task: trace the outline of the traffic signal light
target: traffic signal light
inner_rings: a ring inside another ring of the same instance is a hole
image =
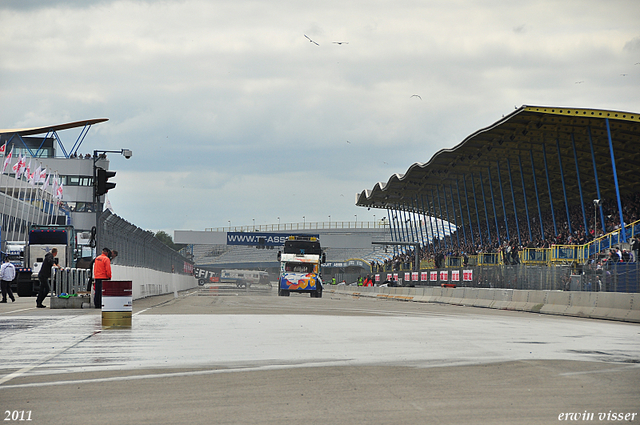
[[[111,189],[116,188],[116,183],[112,182],[108,182],[108,179],[116,175],[116,171],[108,171],[101,168],[97,167],[97,173],[96,192],[97,196],[101,196],[107,193]]]

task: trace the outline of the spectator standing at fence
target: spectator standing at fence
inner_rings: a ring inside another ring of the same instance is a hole
[[[103,248],[102,254],[95,259],[94,268],[93,272],[95,293],[94,298],[94,308],[102,308],[102,286],[103,280],[107,280],[111,279],[111,266],[109,256],[110,258],[111,251],[107,248]]]
[[[1,303],[7,303],[7,294],[11,298],[12,302],[15,302],[15,298],[11,289],[11,283],[15,278],[15,267],[10,261],[8,256],[6,256],[5,261],[0,268],[0,275],[2,299]]]
[[[638,253],[639,255],[640,245],[640,236],[636,236],[633,241],[631,248],[631,249],[633,252],[635,261],[638,262],[639,260]]]
[[[54,259],[57,255],[57,248],[52,248],[51,252],[47,253],[44,258],[41,268],[38,274],[38,278],[40,282],[40,287],[38,295],[36,301],[36,308],[47,308],[42,303],[49,293],[50,289],[48,281],[51,276],[53,266],[59,269],[63,269],[60,265],[56,264]]]

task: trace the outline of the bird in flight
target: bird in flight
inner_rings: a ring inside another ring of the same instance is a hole
[[[348,42],[342,41],[335,41],[332,43],[341,45],[344,44],[349,44]]]
[[[319,46],[319,44],[310,38],[305,34],[304,37],[306,37],[310,42],[315,44]]]
[[[421,100],[422,100],[421,96],[416,94],[413,95],[409,97],[411,98],[416,97],[420,99]]]
[[[581,80],[583,81],[578,81],[574,83],[576,84],[581,84],[585,81]]]

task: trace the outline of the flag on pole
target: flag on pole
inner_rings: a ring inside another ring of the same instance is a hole
[[[13,147],[10,153],[9,153],[5,159],[2,171],[2,174],[4,174],[6,170],[6,169],[10,162],[12,157],[13,149]]]
[[[63,183],[61,182],[58,187],[56,191],[56,198],[60,200],[63,198]]]
[[[21,154],[20,157],[18,161],[12,168],[15,173],[15,177],[18,181],[19,180],[26,165],[26,163],[23,156]]]
[[[47,175],[44,181],[42,188],[43,191],[46,191],[49,185],[49,175]]]
[[[0,146],[0,153],[3,157],[4,156],[6,152],[7,142],[6,140],[5,143],[1,148]]]

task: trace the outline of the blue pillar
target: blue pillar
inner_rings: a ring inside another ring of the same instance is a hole
[[[510,238],[508,222],[507,217],[503,191],[503,187],[501,179],[501,172],[500,168],[499,161],[497,161],[497,168],[499,181],[499,185],[500,191],[503,210],[503,214],[506,231],[507,237],[507,241],[510,241]]]
[[[474,231],[472,225],[472,219],[469,206],[468,194],[466,184],[466,177],[463,173],[463,185],[465,192],[465,197],[468,214],[469,224],[470,227],[472,244],[475,250],[475,248]],[[458,182],[456,181],[456,182],[458,186]]]
[[[513,183],[511,171],[510,161],[507,157],[508,172],[511,189],[512,199],[514,210],[514,214],[515,218],[516,226],[518,241],[519,245],[521,245],[520,231],[519,226],[517,211]]]
[[[612,163],[613,175],[615,185],[617,201],[619,213],[620,223],[623,242],[627,242],[625,227],[620,194],[617,175],[616,166],[611,136],[609,120],[608,118],[605,118],[610,154]]]
[[[443,193],[445,206],[445,210],[448,224],[450,241],[452,251],[454,247],[452,230],[451,227],[451,223],[449,215],[448,206],[448,204],[446,200],[446,192],[444,184],[443,185]],[[439,191],[437,186],[438,196],[439,198]]]
[[[567,197],[563,168],[562,162],[559,142],[559,138],[556,136],[556,143],[559,163],[563,192],[565,207],[567,218],[567,222],[568,226],[569,234],[572,234],[572,231],[570,215]]]
[[[473,175],[473,173],[471,173],[472,186],[473,192],[474,202],[476,214],[478,228],[480,239],[480,245],[482,246],[483,244],[482,237],[481,222],[479,216],[479,211],[477,203],[476,191],[475,186]],[[490,241],[490,236],[489,238],[489,243]],[[466,182],[465,180],[465,184],[466,186]]]
[[[499,232],[499,227],[498,223],[497,212],[495,204],[495,199],[493,189],[492,179],[491,175],[490,168],[488,168],[488,173],[490,186],[490,190],[492,203],[493,208],[495,225],[496,227],[497,241],[499,245],[501,244],[501,240]]]
[[[482,173],[480,171],[480,178],[481,184],[482,196],[484,204],[485,214],[486,219],[488,236],[490,245],[492,243],[490,231],[490,226],[489,222],[488,211],[486,203],[486,198],[484,188]],[[498,242],[499,244],[499,239]]]
[[[545,169],[547,181],[549,197],[551,210],[552,218],[554,229],[554,235],[556,236],[558,235],[555,217],[551,188],[548,167],[547,165],[546,150],[544,142],[542,145],[544,162]]]
[[[456,234],[458,246],[458,249],[460,249],[460,243],[459,232],[460,226],[458,225],[454,199],[451,184],[450,186],[450,192],[452,203],[452,210],[454,218],[456,229]],[[446,192],[446,188],[442,189]],[[463,226],[463,232],[465,232]]]
[[[530,218],[528,207],[528,203],[527,198],[523,171],[521,159],[519,155],[518,156],[519,168],[520,170],[522,186],[523,190],[523,194],[525,209],[527,218],[527,222],[529,235],[529,241],[533,243],[533,241]]]
[[[456,190],[459,203],[459,207],[461,219],[463,230],[465,245],[468,244],[465,227],[463,215],[463,208],[462,208],[460,195],[458,179],[456,177]],[[471,231],[471,238],[473,242],[472,228]]]
[[[600,192],[596,162],[591,132],[589,125],[587,128],[588,137],[591,151],[593,168],[597,194],[597,199],[602,199]],[[606,229],[603,210],[602,203],[600,203],[599,210],[601,218],[601,224],[603,233],[606,233]],[[594,229],[594,238],[596,235],[596,229]]]
[[[580,198],[580,202],[581,206],[583,219],[585,236],[588,236],[588,228],[586,216],[584,199],[583,197],[582,184],[580,176],[579,166],[576,148],[574,135],[575,134],[571,133],[571,139],[576,169],[577,180],[578,184]]]
[[[530,152],[530,156],[532,169],[532,173],[537,204],[539,217],[540,227],[541,232],[542,240],[545,240],[545,236],[543,223],[542,219],[541,208],[538,191],[537,184],[536,173],[536,169],[534,163],[533,154],[531,149]]]
[[[428,248],[426,243],[424,239],[425,233],[422,229],[422,219],[419,217],[423,214],[420,213],[420,208],[418,204],[418,195],[416,195],[416,197],[411,200],[411,204],[414,205],[414,211],[418,211],[418,225],[420,228],[420,240],[425,250]]]
[[[394,226],[393,221],[391,215],[391,209],[387,208],[388,217],[390,228],[391,240],[393,241],[397,241],[395,238]],[[395,255],[395,244],[393,247],[394,253]]]
[[[436,250],[435,251],[436,234],[433,229],[433,219],[432,221],[433,216],[431,212],[430,206],[429,208],[429,224],[431,231],[431,241],[434,254],[435,254]],[[429,206],[430,205],[427,199],[427,205]],[[423,195],[423,200],[424,198],[427,195]]]
[[[438,221],[442,222],[440,218],[436,217],[436,229],[438,237],[439,249],[441,249],[440,242],[441,244],[440,233],[440,226],[438,225]],[[438,217],[442,217],[440,202],[438,197],[438,205],[440,212]],[[445,250],[446,248],[446,239],[443,233],[442,238],[443,241],[444,239]],[[433,189],[431,189],[432,195],[432,199],[436,200],[433,194]],[[434,202],[434,211],[435,209],[435,200]]]

